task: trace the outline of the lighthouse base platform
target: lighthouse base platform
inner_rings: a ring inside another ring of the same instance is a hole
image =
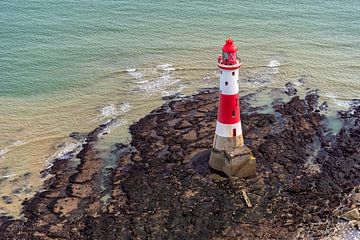
[[[251,150],[247,146],[242,144],[240,145],[236,144],[237,141],[232,138],[224,138],[216,135],[213,149],[211,151],[209,162],[209,166],[214,169],[220,171],[224,172],[228,177],[239,177],[241,178],[252,177],[256,175],[256,158],[252,154]]]

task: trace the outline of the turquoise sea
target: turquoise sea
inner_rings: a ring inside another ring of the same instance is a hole
[[[151,1],[147,0],[131,1],[89,0],[1,0],[0,8],[0,196],[13,195],[14,204],[6,205],[0,202],[0,214],[18,215],[22,200],[32,195],[41,185],[40,170],[48,166],[51,159],[61,156],[78,147],[79,143],[67,138],[72,131],[86,132],[112,117],[119,116],[120,122],[102,141],[101,149],[115,142],[128,141],[127,127],[152,109],[160,105],[162,97],[177,92],[188,94],[200,88],[217,86],[218,80],[216,61],[226,37],[231,36],[238,45],[243,64],[240,74],[240,92],[244,94],[265,87],[282,87],[288,81],[298,84],[305,82],[307,88],[319,89],[322,100],[327,101],[333,110],[347,108],[349,100],[360,97],[360,2],[356,0],[334,0],[330,1],[316,0],[188,1]],[[25,190],[20,194],[12,194],[18,188]]]

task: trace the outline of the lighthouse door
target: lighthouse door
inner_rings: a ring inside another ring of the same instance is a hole
[[[233,137],[237,136],[236,135],[236,129],[233,129]]]

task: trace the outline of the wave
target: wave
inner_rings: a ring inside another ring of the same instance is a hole
[[[333,99],[334,103],[338,106],[341,107],[348,108],[352,106],[352,101],[341,100],[337,100]]]
[[[105,106],[100,109],[99,108],[100,115],[101,117],[106,118],[107,118],[120,115],[120,114],[125,113],[131,110],[131,106],[129,102],[124,102],[118,105],[112,104]]]
[[[336,105],[343,108],[348,108],[352,106],[353,102],[353,101],[345,99],[342,99],[339,97],[334,93],[329,93],[325,95],[325,97],[330,98],[335,104]]]
[[[47,173],[48,174],[47,170],[51,168],[56,160],[66,160],[75,157],[83,149],[83,145],[87,142],[87,137],[89,136],[79,134],[76,138],[72,137],[66,138],[63,144],[59,145],[57,150],[47,161],[47,167],[43,171],[46,177]],[[96,132],[97,130],[96,137],[110,133],[114,129],[124,125],[128,122],[118,116],[104,122],[97,127]]]
[[[137,80],[140,80],[143,76],[143,74],[135,69],[134,71],[127,71],[129,75],[133,78]]]
[[[173,71],[183,69],[181,68],[177,69],[171,66],[173,65],[169,63],[165,63],[167,64],[162,64],[158,65],[154,68],[145,68],[141,69],[135,68],[131,68],[123,70],[116,71],[112,74],[125,73],[126,73],[129,75],[133,78],[137,80],[141,79],[144,75],[142,72],[146,72],[144,73],[151,72],[155,72],[159,70],[164,71]]]
[[[164,71],[175,71],[177,69],[173,68],[169,67],[169,68],[164,69]]]
[[[80,152],[85,141],[85,139],[76,141],[74,142],[69,142],[73,140],[74,139],[68,139],[61,145],[60,145],[59,149],[52,155],[50,159],[55,159],[64,160],[76,155]]]
[[[173,96],[179,94],[183,91],[185,87],[184,85],[180,85],[176,90],[171,90],[165,91],[167,90],[162,91],[162,97],[168,97]]]
[[[121,104],[120,104],[119,108],[121,111],[121,112],[125,113],[131,110],[131,104],[130,106],[129,102],[125,102]]]
[[[135,82],[137,84],[141,84],[149,82],[149,80],[144,80]]]
[[[172,64],[168,63],[164,64],[157,65],[157,69],[163,70],[166,71],[169,69],[174,69],[175,71],[175,68],[172,68]]]
[[[1,158],[5,155],[10,151],[8,148],[2,148],[4,149],[0,149],[0,158]]]
[[[268,67],[273,68],[281,67],[279,66],[281,65],[279,61],[275,60],[272,60],[268,63],[270,64],[265,65]]]
[[[8,174],[10,175],[6,175],[0,176],[0,180],[10,178],[17,176],[17,174]]]
[[[10,145],[2,149],[0,149],[0,158],[1,158],[7,154],[7,153],[11,151],[15,148],[19,146],[24,145],[28,142],[20,140],[19,140],[15,140],[11,141]]]
[[[101,109],[101,115],[104,117],[109,117],[117,114],[117,112],[116,108],[114,104],[113,104],[106,106]]]
[[[175,84],[181,81],[180,79],[175,79],[169,74],[163,74],[161,77],[153,81],[149,81],[143,84],[138,84],[138,86],[134,89],[136,90],[147,93],[161,92],[162,91],[167,87]]]
[[[149,68],[142,68],[144,69],[135,68],[125,69],[113,72],[112,74],[121,74],[125,73],[136,79],[140,79],[143,77],[143,73],[155,73],[159,71],[204,71],[217,70],[217,68],[216,67],[212,68],[190,67],[173,67],[172,64],[163,64],[159,65],[155,66],[157,67]],[[250,68],[265,67],[263,66],[245,66],[243,67]]]

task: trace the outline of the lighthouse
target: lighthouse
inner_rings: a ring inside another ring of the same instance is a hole
[[[216,170],[224,172],[227,176],[248,177],[254,176],[256,172],[256,160],[253,156],[250,149],[244,144],[240,115],[239,88],[239,70],[241,66],[240,58],[237,55],[237,48],[232,39],[228,39],[222,49],[222,55],[218,57],[218,65],[220,73],[220,88],[217,119],[214,140],[209,161],[210,167]]]

